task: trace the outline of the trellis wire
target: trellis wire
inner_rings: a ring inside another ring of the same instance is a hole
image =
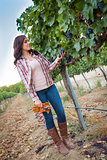
[[[106,109],[95,108],[87,107],[80,107],[79,109],[91,110],[96,110],[103,111],[107,111]],[[66,108],[74,108],[78,109],[77,107],[65,106],[63,107]]]

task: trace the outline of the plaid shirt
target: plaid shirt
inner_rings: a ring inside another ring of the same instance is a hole
[[[31,68],[29,59],[28,59],[23,56],[18,60],[17,59],[17,63],[16,66],[22,81],[25,87],[25,88],[29,95],[32,99],[34,101],[38,99],[39,99],[37,95],[34,87],[32,83],[31,76]],[[51,64],[50,63],[40,52],[38,55],[32,55],[32,57],[34,57],[40,64],[45,77],[46,78],[47,88],[53,84],[54,83],[50,75],[50,71],[51,72],[61,63],[56,60]],[[37,83],[39,83],[38,81]]]

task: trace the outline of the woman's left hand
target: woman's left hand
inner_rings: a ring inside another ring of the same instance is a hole
[[[60,58],[58,54],[57,59],[58,61],[62,59],[65,55],[66,54],[68,53],[64,51],[63,50],[60,54]]]

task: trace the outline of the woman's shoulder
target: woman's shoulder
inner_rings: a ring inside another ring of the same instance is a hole
[[[27,74],[31,68],[29,63],[27,59],[25,58],[21,58],[18,60],[17,61],[16,67],[21,69],[21,71],[25,72]]]
[[[22,56],[21,58],[17,60],[16,66],[24,66],[24,64],[27,64],[27,59]]]
[[[16,64],[18,65],[22,63],[23,62],[23,58],[19,58],[21,59],[18,59]]]

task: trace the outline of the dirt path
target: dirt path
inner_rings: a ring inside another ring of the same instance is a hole
[[[68,155],[64,157],[58,153],[58,152],[55,146],[52,141],[53,140],[47,140],[51,137],[48,137],[47,132],[45,128],[45,125],[44,120],[42,116],[37,117],[36,119],[35,116],[31,110],[29,110],[29,106],[26,105],[29,103],[29,100],[24,97],[25,96],[20,95],[16,97],[8,107],[5,113],[3,113],[0,117],[0,138],[1,144],[0,148],[1,148],[2,155],[0,159],[3,160],[7,158],[8,156],[8,159],[25,160],[40,160],[47,158],[51,156],[51,159],[56,159],[55,157],[57,157],[57,159],[70,159],[71,160],[71,157],[76,160],[78,160],[80,156],[81,155],[77,156],[78,152],[75,150],[71,151]],[[38,156],[35,152],[36,149],[42,145],[46,145],[47,146],[41,151]]]
[[[91,159],[88,154],[84,154],[87,148],[86,144],[90,145],[90,147],[88,147],[89,151],[87,152],[91,152],[97,149],[92,147],[93,141],[93,137],[91,141],[87,140],[81,146],[78,142],[78,141],[82,141],[85,135],[86,136],[90,133],[92,134],[94,138],[95,133],[97,134],[98,127],[99,128],[104,127],[104,129],[103,133],[107,128],[106,123],[107,121],[106,116],[107,114],[96,111],[83,111],[84,116],[89,129],[76,136],[72,140],[75,146],[75,149],[71,150],[68,155],[64,156],[58,153],[57,149],[53,143],[51,139],[47,134],[47,131],[46,131],[44,119],[42,115],[39,116],[34,114],[31,109],[32,104],[31,100],[21,95],[16,96],[18,97],[13,98],[12,102],[8,105],[8,107],[6,111],[0,115],[0,160],[97,160],[95,159]],[[91,93],[90,93],[79,98],[79,102],[84,105],[95,105],[95,107],[106,108],[107,106],[107,88],[105,87],[104,87],[100,89],[97,89]],[[98,149],[98,153],[96,153],[96,157],[101,156],[102,156],[103,160],[105,160],[105,152],[104,148],[103,151],[99,150]],[[69,133],[70,133],[72,128],[70,126],[73,122],[71,118],[67,115]],[[41,151],[37,153],[35,152],[38,148],[42,146],[45,145]],[[71,110],[66,110],[66,115],[69,111],[76,116],[75,115],[73,110],[71,108]],[[106,135],[101,133],[101,138],[105,136]],[[105,140],[104,142],[99,142],[104,144],[103,149],[105,145]],[[92,119],[92,118],[94,114],[95,119]],[[86,146],[86,148],[83,147]],[[98,121],[95,120],[97,119]]]

